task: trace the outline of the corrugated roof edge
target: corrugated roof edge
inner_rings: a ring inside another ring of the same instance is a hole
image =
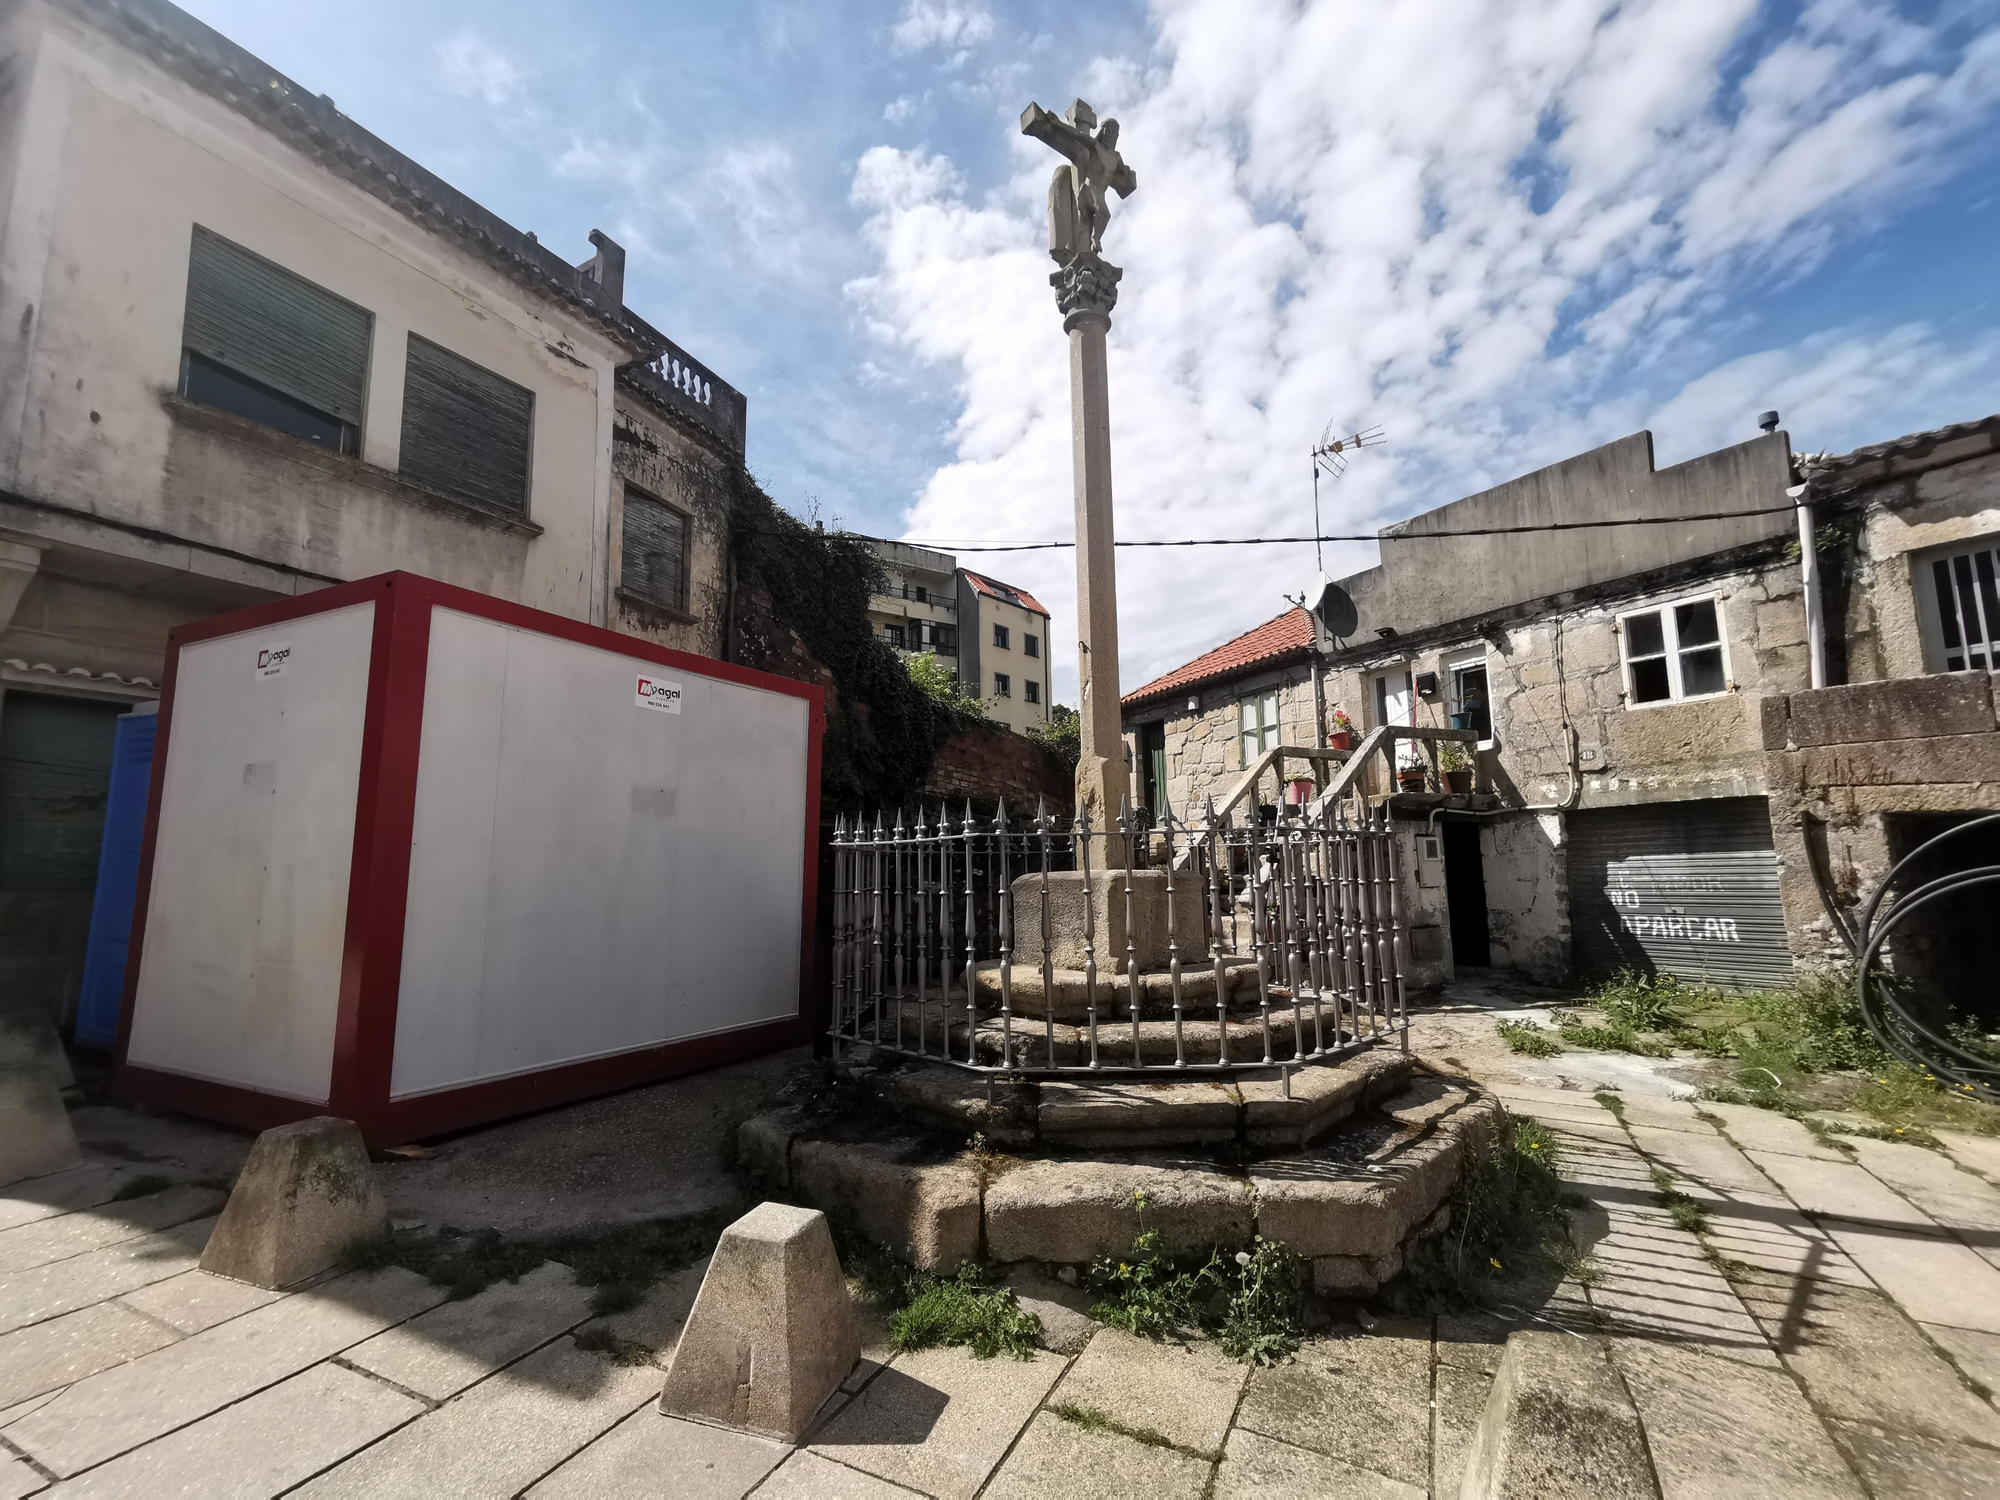
[[[163,0],[57,0],[63,5],[315,160],[349,179],[430,231],[448,239],[529,290],[581,316],[646,360],[671,346],[663,334],[624,307],[597,301],[595,280],[345,116],[326,97],[315,95],[194,17]]]

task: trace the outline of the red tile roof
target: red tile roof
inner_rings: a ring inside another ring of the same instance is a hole
[[[1310,618],[1304,610],[1295,607],[1123,696],[1122,705],[1129,707],[1180,691],[1243,674],[1247,670],[1305,657],[1311,650],[1313,634]]]
[[[1050,612],[1033,597],[1024,590],[967,570],[961,570],[977,591],[1011,603],[1017,603],[1031,611],[1047,617]]]

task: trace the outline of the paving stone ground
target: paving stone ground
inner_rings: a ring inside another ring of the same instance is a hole
[[[676,1274],[631,1311],[596,1319],[567,1268],[553,1263],[461,1302],[403,1270],[341,1275],[284,1295],[225,1281],[193,1267],[218,1202],[214,1164],[236,1149],[188,1122],[165,1122],[188,1169],[162,1183],[102,1153],[67,1172],[0,1190],[0,1497],[204,1495],[834,1497],[1453,1497],[1508,1334],[1523,1327],[1603,1337],[1638,1412],[1665,1499],[1718,1495],[1826,1497],[2000,1495],[2000,1142],[1952,1135],[1942,1151],[1861,1139],[1840,1150],[1779,1115],[1676,1098],[1674,1083],[1618,1060],[1593,1076],[1589,1057],[1565,1054],[1561,1073],[1532,1072],[1493,1042],[1491,1001],[1420,1016],[1417,1050],[1436,1067],[1474,1076],[1556,1135],[1574,1191],[1573,1228],[1593,1267],[1582,1283],[1517,1280],[1489,1313],[1402,1321],[1339,1317],[1287,1364],[1252,1372],[1205,1344],[1160,1346],[1105,1328],[1027,1361],[978,1361],[956,1349],[895,1356],[874,1332],[861,1364],[798,1447],[662,1416],[653,1403],[701,1269]],[[505,1204],[506,1192],[461,1179],[432,1221],[460,1223],[484,1194]],[[1658,1173],[1702,1210],[1704,1231],[1692,1234],[1661,1203]],[[145,1141],[145,1118],[112,1121],[99,1106],[86,1135]],[[473,1142],[460,1158],[515,1161],[526,1148]],[[1617,1084],[1622,1116],[1594,1097],[1599,1084]],[[533,1139],[561,1138],[567,1126],[543,1117]],[[569,1212],[554,1204],[534,1207],[535,1224]]]

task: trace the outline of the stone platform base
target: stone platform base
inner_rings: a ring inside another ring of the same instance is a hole
[[[1142,1227],[1157,1230],[1168,1253],[1195,1254],[1240,1245],[1258,1233],[1311,1260],[1317,1290],[1336,1295],[1366,1295],[1401,1270],[1408,1245],[1446,1225],[1449,1199],[1470,1152],[1488,1139],[1500,1114],[1497,1104],[1454,1080],[1395,1077],[1389,1096],[1355,1113],[1312,1148],[1105,1150],[1038,1144],[1002,1152],[959,1148],[875,1110],[833,1115],[789,1109],[752,1118],[739,1133],[741,1166],[926,1269],[948,1270],[964,1260],[1079,1266],[1128,1251]],[[1134,1193],[1149,1201],[1142,1226]]]
[[[1045,986],[1042,968],[1016,960],[1006,966],[1010,1006],[1015,1014],[1075,1021],[1084,1019],[1089,1012],[1090,986],[1084,969],[1053,968],[1048,976],[1053,986]],[[1099,1018],[1130,1014],[1130,985],[1120,955],[1105,955],[1095,979]],[[1204,954],[1193,954],[1184,959],[1180,985],[1184,1011],[1213,1010],[1216,987],[1215,966]],[[1237,1003],[1254,1002],[1258,993],[1258,959],[1233,955],[1223,958],[1223,991]],[[1142,1016],[1172,1016],[1173,983],[1171,973],[1156,970],[1138,974],[1139,1008]],[[973,983],[990,1007],[999,1003],[1003,964],[996,959],[973,966]]]
[[[1186,1008],[1178,1028],[1172,1019],[1131,1019],[1119,1011],[1099,1010],[1097,1058],[1108,1066],[1133,1062],[1136,1036],[1137,1060],[1144,1064],[1212,1064],[1220,1060],[1223,1025],[1212,1009]],[[1017,1067],[1084,1067],[1091,1062],[1088,1026],[1014,1013],[1005,1028],[997,1016],[981,1016],[972,1037],[983,1064],[1001,1064],[1003,1035],[1011,1037],[1008,1064]],[[953,1057],[967,1057],[967,1027],[964,1002],[912,1001],[886,1004],[880,1041],[904,1051],[943,1054],[947,1036]],[[1370,1018],[1339,1015],[1330,1004],[1316,1018],[1310,1002],[1299,1005],[1296,1020],[1289,999],[1274,998],[1270,1009],[1272,1062],[1290,1061],[1300,1042],[1309,1055],[1322,1040],[1331,1047],[1339,1036],[1370,1038]],[[1258,1006],[1234,1003],[1227,1014],[1228,1060],[1245,1071],[1264,1061],[1264,1034]]]

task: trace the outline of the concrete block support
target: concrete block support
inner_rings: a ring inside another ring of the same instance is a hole
[[[0,1061],[0,1185],[47,1174],[76,1164],[81,1159],[77,1141],[54,1078],[39,1065],[10,1066]]]
[[[374,1178],[362,1137],[353,1121],[320,1117],[267,1130],[257,1138],[200,1261],[203,1270],[269,1288],[286,1287],[333,1267],[354,1242],[386,1233],[388,1226],[385,1204]]]
[[[859,1358],[859,1338],[852,1321],[847,1291],[825,1216],[819,1212],[766,1201],[728,1227],[720,1239],[668,1369],[659,1405],[664,1414],[720,1423],[788,1441],[798,1440],[822,1403],[837,1389]]]

